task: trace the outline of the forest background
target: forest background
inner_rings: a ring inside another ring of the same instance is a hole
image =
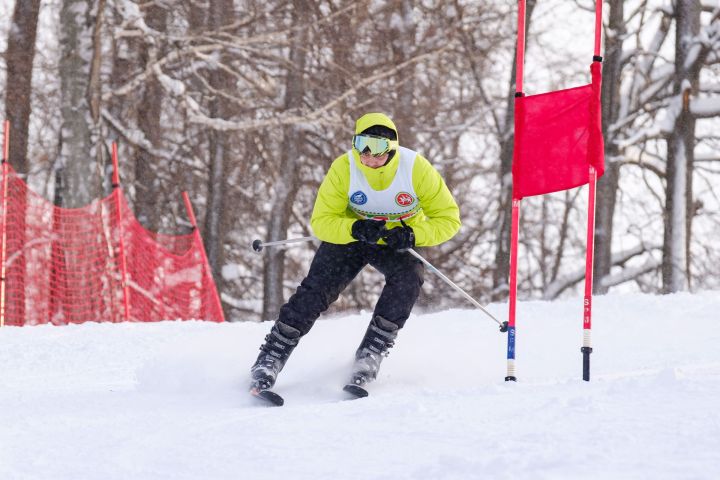
[[[472,1],[223,0],[1,0],[0,5],[0,88],[4,92],[5,118],[11,122],[9,162],[37,192],[60,207],[75,208],[111,193],[110,142],[119,142],[122,183],[139,220],[148,230],[179,234],[190,230],[180,192],[189,191],[228,320],[271,319],[304,275],[316,245],[307,243],[287,249],[266,248],[260,256],[249,247],[254,238],[273,240],[310,235],[309,220],[317,187],[332,160],[349,148],[355,119],[367,111],[382,111],[394,118],[402,145],[418,150],[438,168],[459,203],[464,226],[454,240],[422,252],[438,269],[484,303],[507,298],[517,1],[510,0]],[[662,293],[720,288],[720,16],[718,0],[611,0],[604,2],[603,126],[607,171],[598,183],[594,277],[596,295],[612,290]],[[577,293],[584,277],[587,192],[585,187],[522,201],[518,288],[520,298],[553,298]],[[527,0],[526,95],[587,84],[593,49],[594,2],[587,0]],[[379,294],[380,274],[367,269],[346,291],[333,310],[370,308]],[[464,306],[464,301],[441,283],[428,279],[419,306],[432,309]]]

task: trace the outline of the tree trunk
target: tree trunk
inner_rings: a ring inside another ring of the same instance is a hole
[[[700,21],[701,5],[699,0],[678,0],[676,4],[676,36],[674,92],[678,97],[680,105],[674,128],[667,140],[668,159],[666,174],[666,189],[665,220],[662,270],[663,292],[670,293],[685,290],[689,287],[688,252],[690,219],[688,215],[688,209],[692,204],[691,178],[694,155],[695,133],[695,120],[690,112],[689,103],[691,91],[698,91],[700,62],[688,62],[694,46],[694,41],[700,30]],[[690,71],[687,65],[692,65]]]
[[[283,127],[283,135],[279,174],[275,190],[275,195],[267,228],[268,240],[278,240],[286,237],[298,186],[297,178],[298,166],[302,152],[296,147],[304,143],[302,132],[295,126]],[[307,57],[308,28],[300,27],[290,40],[290,69],[286,78],[285,111],[298,110],[302,108]],[[283,287],[285,251],[280,248],[267,248],[265,256],[263,310],[262,318],[268,320],[277,318],[280,308],[284,301]],[[303,0],[293,0],[292,4],[296,18],[293,25],[300,26],[307,23],[310,6]]]
[[[29,174],[30,166],[28,159],[29,120],[31,111],[32,75],[40,0],[16,1],[12,24],[9,31],[6,55],[7,74],[6,85],[6,119],[10,121],[8,162],[21,174]],[[7,292],[7,303],[25,321],[25,289],[17,289],[16,293],[12,290]],[[26,202],[18,202],[18,211],[14,213],[18,217],[17,234],[21,245],[25,243],[26,217]],[[27,265],[25,255],[21,255],[14,262],[17,269],[25,279]],[[29,284],[26,277],[24,284]]]
[[[35,54],[35,46],[40,0],[16,1],[13,20],[8,36],[8,43],[6,53],[7,74],[6,87],[6,119],[10,121],[10,143],[9,160],[18,173],[27,174],[29,170],[29,163],[27,159],[28,131],[31,108],[31,96],[33,61]]]
[[[149,152],[139,147],[135,156],[135,211],[138,219],[147,229],[158,231],[160,224],[160,208],[164,207],[159,200],[158,191],[160,187],[157,173],[159,160]],[[152,147],[160,146],[162,139],[161,119],[163,96],[163,90],[155,76],[150,76],[145,83],[141,106],[138,112],[138,127]],[[166,28],[167,11],[165,7],[155,5],[148,7],[145,13],[145,23],[151,28],[159,32],[165,32]],[[140,69],[144,70],[156,60],[160,53],[157,44],[149,45],[145,42],[141,48],[139,57]]]
[[[415,125],[417,117],[417,113],[414,107],[415,83],[415,64],[403,70],[401,74],[396,76],[396,81],[400,83],[398,87],[398,96],[397,109],[394,115],[394,122],[399,132],[399,140],[400,144],[414,150],[420,149],[417,140]],[[412,16],[413,2],[408,0],[402,0],[400,9],[401,21],[393,24],[394,28],[389,32],[393,55],[393,64],[400,64],[412,57],[413,52],[408,50],[408,46],[415,46],[416,27]]]
[[[595,253],[594,258],[594,281],[593,289],[595,294],[605,294],[609,289],[601,283],[603,278],[610,274],[612,263],[613,222],[619,183],[619,165],[613,161],[620,153],[610,128],[618,119],[620,112],[620,94],[623,42],[625,35],[624,0],[612,0],[609,4],[609,19],[608,26],[613,35],[606,36],[603,69],[602,100],[603,108],[602,117],[602,127],[605,144],[606,169],[604,174],[599,180],[597,186],[597,195],[596,228],[594,236]]]
[[[60,17],[61,33],[60,37],[61,53],[59,68],[61,92],[60,170],[58,174],[63,180],[60,184],[62,190],[55,196],[63,207],[74,208],[86,205],[101,196],[101,181],[96,162],[96,150],[91,138],[93,123],[89,99],[91,71],[91,61],[94,52],[92,44],[94,20],[92,10],[94,2],[90,0],[64,0],[61,8]]]
[[[90,111],[90,139],[96,164],[96,170],[87,172],[90,179],[96,171],[101,182],[99,195],[103,196],[110,193],[111,189],[110,175],[106,175],[106,163],[105,159],[109,159],[109,155],[105,155],[104,136],[101,120],[101,107],[102,85],[100,76],[102,60],[102,29],[106,4],[106,0],[97,0],[92,32],[92,54],[90,66],[89,81],[87,94]],[[107,178],[108,182],[102,182]],[[103,192],[103,186],[107,187]]]
[[[224,281],[222,275],[222,268],[224,261],[225,224],[224,220],[226,213],[225,197],[227,188],[227,181],[228,163],[230,158],[229,149],[230,135],[225,132],[212,129],[209,133],[209,152],[210,170],[208,178],[208,188],[206,212],[204,226],[204,238],[208,259],[217,288],[221,293],[224,288]],[[209,106],[210,115],[216,118],[227,119],[232,116],[232,111],[226,100],[220,96],[221,92],[231,91],[233,86],[233,78],[226,72],[219,68],[214,68],[209,73],[209,83],[213,91]],[[224,26],[231,24],[235,21],[234,5],[232,0],[211,0],[207,24],[210,31],[218,31]],[[220,54],[219,62],[226,60],[226,55]]]
[[[512,168],[514,144],[514,101],[516,89],[516,67],[517,47],[516,45],[512,66],[510,82],[506,105],[505,121],[499,134],[501,143],[499,176],[500,184],[497,227],[498,231],[496,244],[495,265],[493,272],[493,289],[491,297],[493,301],[498,301],[507,297],[509,290],[508,283],[509,279],[510,241],[512,210]],[[525,22],[526,42],[529,36],[532,14],[536,4],[536,0],[528,0],[526,7],[526,18]]]

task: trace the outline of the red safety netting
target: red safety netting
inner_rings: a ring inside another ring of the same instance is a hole
[[[50,323],[57,325],[83,322],[158,321],[168,319],[223,321],[223,315],[199,234],[172,236],[148,232],[134,217],[120,188],[107,197],[77,209],[59,208],[30,190],[9,164],[5,164],[7,188],[0,217],[0,228],[5,234],[5,276],[3,314],[4,324],[17,326]]]
[[[515,141],[513,165],[513,197],[519,198],[565,190],[588,183],[588,167],[593,165],[599,178],[604,173],[604,152],[601,122],[601,63],[595,62],[591,65],[592,83],[581,87],[516,98],[515,107]]]

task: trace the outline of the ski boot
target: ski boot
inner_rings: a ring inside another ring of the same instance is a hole
[[[252,379],[251,392],[255,397],[259,393],[271,389],[274,385],[278,375],[283,368],[287,360],[294,349],[297,345],[301,336],[300,331],[292,327],[281,322],[276,322],[271,331],[265,338],[265,342],[260,348],[261,352],[251,369],[251,375]]]
[[[392,347],[398,332],[398,326],[380,316],[376,316],[372,320],[360,345],[355,355],[355,361],[352,370],[352,376],[350,382],[344,387],[345,391],[359,397],[364,397],[368,395],[365,385],[376,379],[382,361],[388,354],[388,349]]]

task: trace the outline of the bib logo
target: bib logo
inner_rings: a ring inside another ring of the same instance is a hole
[[[405,207],[406,207],[412,204],[414,200],[412,196],[408,193],[404,192],[399,192],[395,198],[396,203],[400,206]]]
[[[366,195],[361,191],[357,191],[351,195],[350,198],[351,203],[358,205],[363,205],[368,202],[366,201],[368,200]]]

